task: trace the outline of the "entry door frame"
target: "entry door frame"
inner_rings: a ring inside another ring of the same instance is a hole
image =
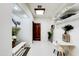
[[[41,41],[41,25],[42,24],[38,23],[33,22],[33,41],[37,41]],[[34,27],[36,24],[40,26],[40,31],[39,29],[40,33],[38,34],[40,34],[38,39],[36,40],[35,40],[34,35],[35,35],[34,32]]]

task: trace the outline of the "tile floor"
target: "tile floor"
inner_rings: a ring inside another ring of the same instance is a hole
[[[53,48],[52,43],[48,42],[50,41],[44,42],[38,41],[34,41],[32,45],[31,44],[31,48],[27,55],[28,56],[53,56]]]

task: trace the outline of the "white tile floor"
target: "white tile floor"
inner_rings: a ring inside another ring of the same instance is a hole
[[[38,41],[34,41],[32,45],[31,44],[31,48],[27,55],[28,56],[52,56],[53,54],[52,42],[51,44],[49,41],[45,42]]]

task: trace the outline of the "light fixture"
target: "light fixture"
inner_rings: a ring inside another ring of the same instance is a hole
[[[25,14],[23,14],[22,17],[26,18],[29,17]]]
[[[36,14],[39,15],[44,15],[45,10],[46,9],[41,7],[43,6],[39,5],[37,6],[39,7],[34,9]]]
[[[20,7],[16,4],[15,4],[13,8],[15,11],[21,11]]]

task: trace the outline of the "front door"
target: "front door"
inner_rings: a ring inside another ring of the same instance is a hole
[[[33,40],[36,41],[40,41],[41,39],[41,27],[40,23],[34,23],[33,21]]]

